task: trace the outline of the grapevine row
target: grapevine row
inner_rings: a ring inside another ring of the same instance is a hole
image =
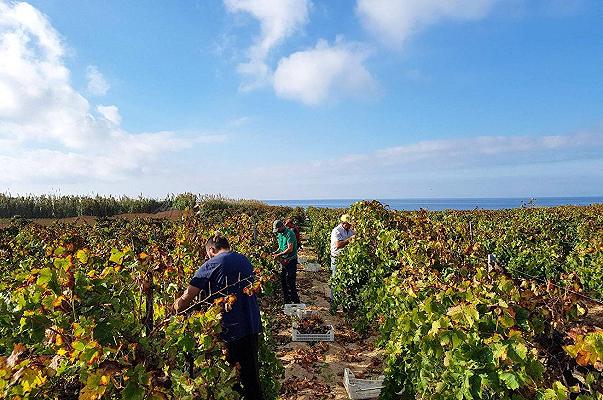
[[[589,312],[594,303],[572,293],[577,291],[600,299],[603,268],[603,206],[495,211],[395,212],[376,202],[360,202],[349,209],[357,236],[337,260],[337,271],[332,281],[336,303],[340,304],[361,333],[372,327],[378,327],[386,354],[386,387],[382,393],[382,398],[395,398],[395,392],[408,398],[437,399],[534,399],[603,398],[601,371],[603,367],[603,333],[600,315],[597,320]],[[313,209],[308,212],[314,242],[328,242],[329,231],[337,224],[336,212]],[[499,264],[487,265],[487,254],[498,255]],[[523,278],[524,273],[543,279],[545,283]]]
[[[274,265],[266,256],[273,247],[271,220],[285,210],[266,207],[252,208],[251,215],[221,207],[220,212],[197,206],[177,220],[125,219],[101,220],[94,224],[56,223],[50,226],[17,223],[0,230],[0,289],[3,300],[0,304],[0,397],[20,399],[49,398],[72,399],[238,399],[233,387],[237,372],[225,361],[224,350],[220,337],[220,318],[225,306],[236,299],[227,298],[175,316],[170,306],[205,258],[204,241],[218,230],[228,237],[233,249],[247,255],[256,269],[256,283],[249,286],[249,294],[263,290],[262,296],[270,296],[274,291],[272,280]],[[282,368],[274,353],[267,314],[263,316],[265,327],[260,346],[261,381],[267,398],[276,399]]]

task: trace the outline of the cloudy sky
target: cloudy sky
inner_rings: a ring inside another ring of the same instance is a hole
[[[0,0],[0,189],[14,194],[39,193],[121,194],[158,196],[187,191],[260,199],[335,198],[566,196],[603,195],[603,2],[599,0],[245,0],[151,1],[143,2],[42,0],[22,3]]]

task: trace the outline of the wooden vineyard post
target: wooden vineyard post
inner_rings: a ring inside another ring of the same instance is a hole
[[[491,272],[496,268],[497,264],[497,258],[495,254],[488,254],[487,257],[488,272],[490,273]]]
[[[185,355],[185,362],[186,366],[185,367],[187,370],[190,378],[194,380],[194,358],[192,353],[190,352],[186,352]]]
[[[256,243],[257,241],[258,232],[257,228],[257,224],[255,220],[253,222],[253,234],[252,243]]]
[[[146,284],[147,288],[146,295],[146,310],[144,323],[146,331],[146,334],[148,337],[153,329],[154,321],[154,306],[153,299],[154,291],[153,278],[153,274],[152,270],[148,270],[146,274]]]

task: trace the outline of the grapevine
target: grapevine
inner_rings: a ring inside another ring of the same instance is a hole
[[[249,209],[253,214],[235,213],[228,209],[212,219],[202,218],[207,210],[200,204],[186,211],[177,219],[100,219],[95,223],[59,222],[46,226],[18,221],[0,230],[0,289],[4,300],[0,306],[0,392],[3,398],[125,399],[239,399],[233,387],[237,380],[237,371],[226,362],[225,347],[220,338],[220,318],[237,299],[232,295],[222,296],[211,302],[201,299],[184,313],[172,314],[171,305],[206,256],[202,245],[218,229],[230,237],[233,249],[248,255],[255,268],[256,281],[246,283],[246,295],[270,296],[275,265],[262,256],[272,248],[271,220],[283,210],[257,206]],[[260,337],[261,375],[267,398],[276,398],[282,368],[275,356],[268,326]]]
[[[512,398],[568,399],[579,394],[581,399],[603,399],[600,356],[601,348],[600,334],[601,316],[588,315],[603,295],[600,288],[603,223],[601,206],[579,207],[535,208],[495,211],[397,212],[377,202],[359,202],[349,209],[357,236],[337,260],[337,271],[332,281],[335,302],[342,306],[361,334],[378,325],[382,346],[386,352],[386,387],[382,393],[382,398],[395,398],[398,392],[409,398],[441,399]],[[313,208],[308,213],[315,241],[323,240],[337,223],[338,213]],[[495,253],[499,261],[496,265],[487,265],[487,255]],[[539,279],[535,280],[524,278],[526,273]],[[325,255],[321,261],[327,267],[328,260]]]

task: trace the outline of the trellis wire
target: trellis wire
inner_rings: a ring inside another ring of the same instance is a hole
[[[511,272],[513,273],[517,273],[527,278],[549,285],[549,284],[555,287],[595,303],[603,306],[603,301],[595,299],[589,296],[584,294],[567,288],[545,280],[541,278],[533,276],[520,270],[514,270]],[[507,270],[504,265],[501,265],[497,260],[495,254],[488,254],[488,265],[492,265],[494,264],[499,265],[507,272],[511,273],[510,271]]]

